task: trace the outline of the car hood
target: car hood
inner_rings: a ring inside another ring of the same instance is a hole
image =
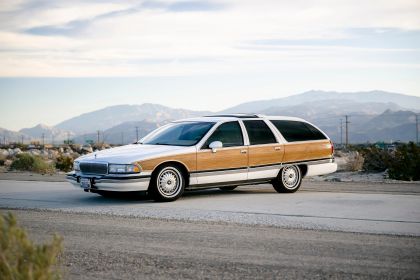
[[[113,148],[95,152],[80,157],[75,161],[93,161],[115,163],[121,163],[121,164],[134,162],[153,158],[158,157],[184,153],[189,152],[195,151],[195,147],[170,146],[166,145],[157,145],[135,144],[132,144]]]

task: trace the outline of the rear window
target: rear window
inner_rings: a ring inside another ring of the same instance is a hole
[[[244,121],[244,124],[246,128],[249,138],[250,144],[253,145],[264,144],[277,143],[276,139],[274,135],[271,130],[264,121],[260,120],[247,120],[249,121]]]
[[[304,141],[319,140],[327,139],[325,135],[313,126],[307,123],[302,122],[298,121],[280,120],[270,120],[288,142]]]

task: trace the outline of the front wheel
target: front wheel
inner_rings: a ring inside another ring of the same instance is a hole
[[[278,175],[272,182],[272,184],[275,190],[280,193],[291,193],[296,192],[299,188],[301,184],[302,180],[302,175],[301,171],[299,167],[295,165],[289,165],[291,166],[286,166],[281,169]]]
[[[176,200],[183,194],[185,187],[185,181],[184,177],[182,173],[176,166],[172,165],[163,165],[157,169],[151,179],[151,184],[149,188],[149,191],[152,197],[156,201],[167,202]]]

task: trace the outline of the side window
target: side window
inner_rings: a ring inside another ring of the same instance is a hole
[[[273,133],[266,123],[264,121],[260,120],[245,120],[247,121],[243,121],[248,133],[250,144],[253,145],[264,144],[277,143],[276,139]]]
[[[238,122],[236,121],[232,121],[234,122],[229,122],[221,124],[213,133],[208,139],[204,145],[203,148],[208,148],[209,145],[214,141],[220,141],[223,143],[223,147],[227,147],[242,146],[244,145],[243,137],[241,128]]]
[[[283,136],[288,142],[305,141],[326,139],[325,135],[317,129],[311,125],[306,123],[297,121],[279,120],[270,120],[280,132]]]

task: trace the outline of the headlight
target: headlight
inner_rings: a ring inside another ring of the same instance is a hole
[[[80,165],[78,161],[74,161],[73,166],[73,170],[76,171],[80,171]]]
[[[133,164],[109,164],[109,173],[140,173],[140,166]]]

